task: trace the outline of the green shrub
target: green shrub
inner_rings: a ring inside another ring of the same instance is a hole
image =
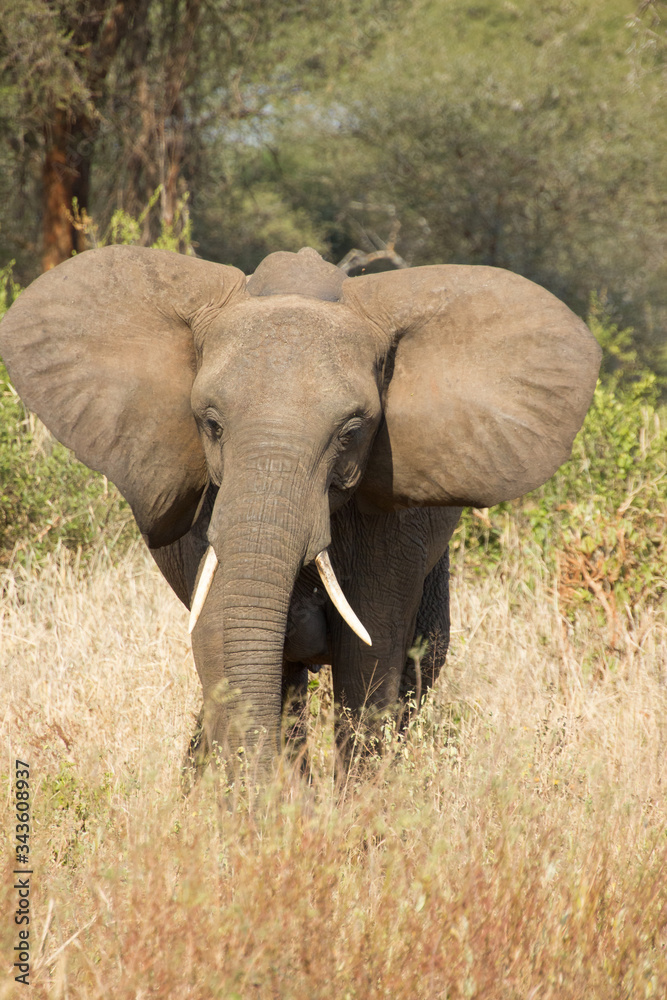
[[[61,546],[86,556],[94,545],[103,539],[107,547],[123,549],[137,534],[129,507],[115,488],[101,476],[92,472],[74,458],[73,453],[53,439],[35,417],[27,412],[9,381],[5,368],[0,364],[0,527],[0,564],[7,564],[13,556],[21,561],[38,558]]]

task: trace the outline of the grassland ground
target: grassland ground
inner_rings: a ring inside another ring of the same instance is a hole
[[[3,766],[2,997],[23,996],[10,968],[15,936],[13,761],[29,760],[32,791],[31,995],[40,998],[342,998],[537,1000],[667,997],[667,615],[657,606],[619,613],[612,633],[595,603],[565,612],[551,570],[517,550],[496,566],[473,573],[456,557],[452,590],[453,633],[449,658],[436,690],[402,738],[388,725],[384,750],[363,776],[334,787],[330,699],[325,675],[312,689],[309,716],[310,782],[298,777],[287,763],[266,794],[222,788],[210,771],[188,800],[179,795],[180,764],[201,696],[187,638],[186,614],[139,546],[114,565],[102,548],[83,570],[64,550],[49,556],[38,569],[16,563],[1,569],[0,662]]]

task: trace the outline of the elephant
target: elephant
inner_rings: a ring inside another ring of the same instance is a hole
[[[303,697],[310,669],[331,663],[335,703],[346,718],[389,711],[417,689],[425,694],[443,666],[449,638],[449,543],[463,506],[485,508],[522,495],[546,481],[567,458],[593,395],[602,352],[586,325],[549,291],[510,271],[479,265],[432,265],[351,277],[310,249],[269,254],[250,277],[232,266],[152,248],[112,246],[83,252],[36,279],[14,302],[0,326],[0,352],[21,399],[83,463],[109,477],[126,499],[158,568],[190,613],[193,655],[203,690],[203,739],[229,760],[242,744],[255,754],[261,774],[269,773],[280,752],[282,710],[289,696]],[[418,676],[408,653],[418,636],[429,642]]]

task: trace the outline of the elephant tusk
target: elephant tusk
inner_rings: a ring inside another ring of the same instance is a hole
[[[336,578],[327,549],[323,549],[317,556],[315,562],[321,578],[328,595],[343,619],[361,640],[368,645],[372,647],[372,642],[369,634],[350,606]]]
[[[203,608],[215,574],[218,564],[218,560],[213,547],[209,545],[200,578],[196,588],[192,604],[189,623],[188,632],[192,633]]]

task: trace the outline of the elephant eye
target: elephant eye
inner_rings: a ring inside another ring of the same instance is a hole
[[[211,417],[207,417],[205,420],[205,427],[210,437],[215,440],[219,440],[222,434],[222,427],[218,421]]]
[[[338,439],[342,445],[347,446],[355,439],[362,427],[363,421],[358,417],[352,419],[343,427],[338,436]]]

